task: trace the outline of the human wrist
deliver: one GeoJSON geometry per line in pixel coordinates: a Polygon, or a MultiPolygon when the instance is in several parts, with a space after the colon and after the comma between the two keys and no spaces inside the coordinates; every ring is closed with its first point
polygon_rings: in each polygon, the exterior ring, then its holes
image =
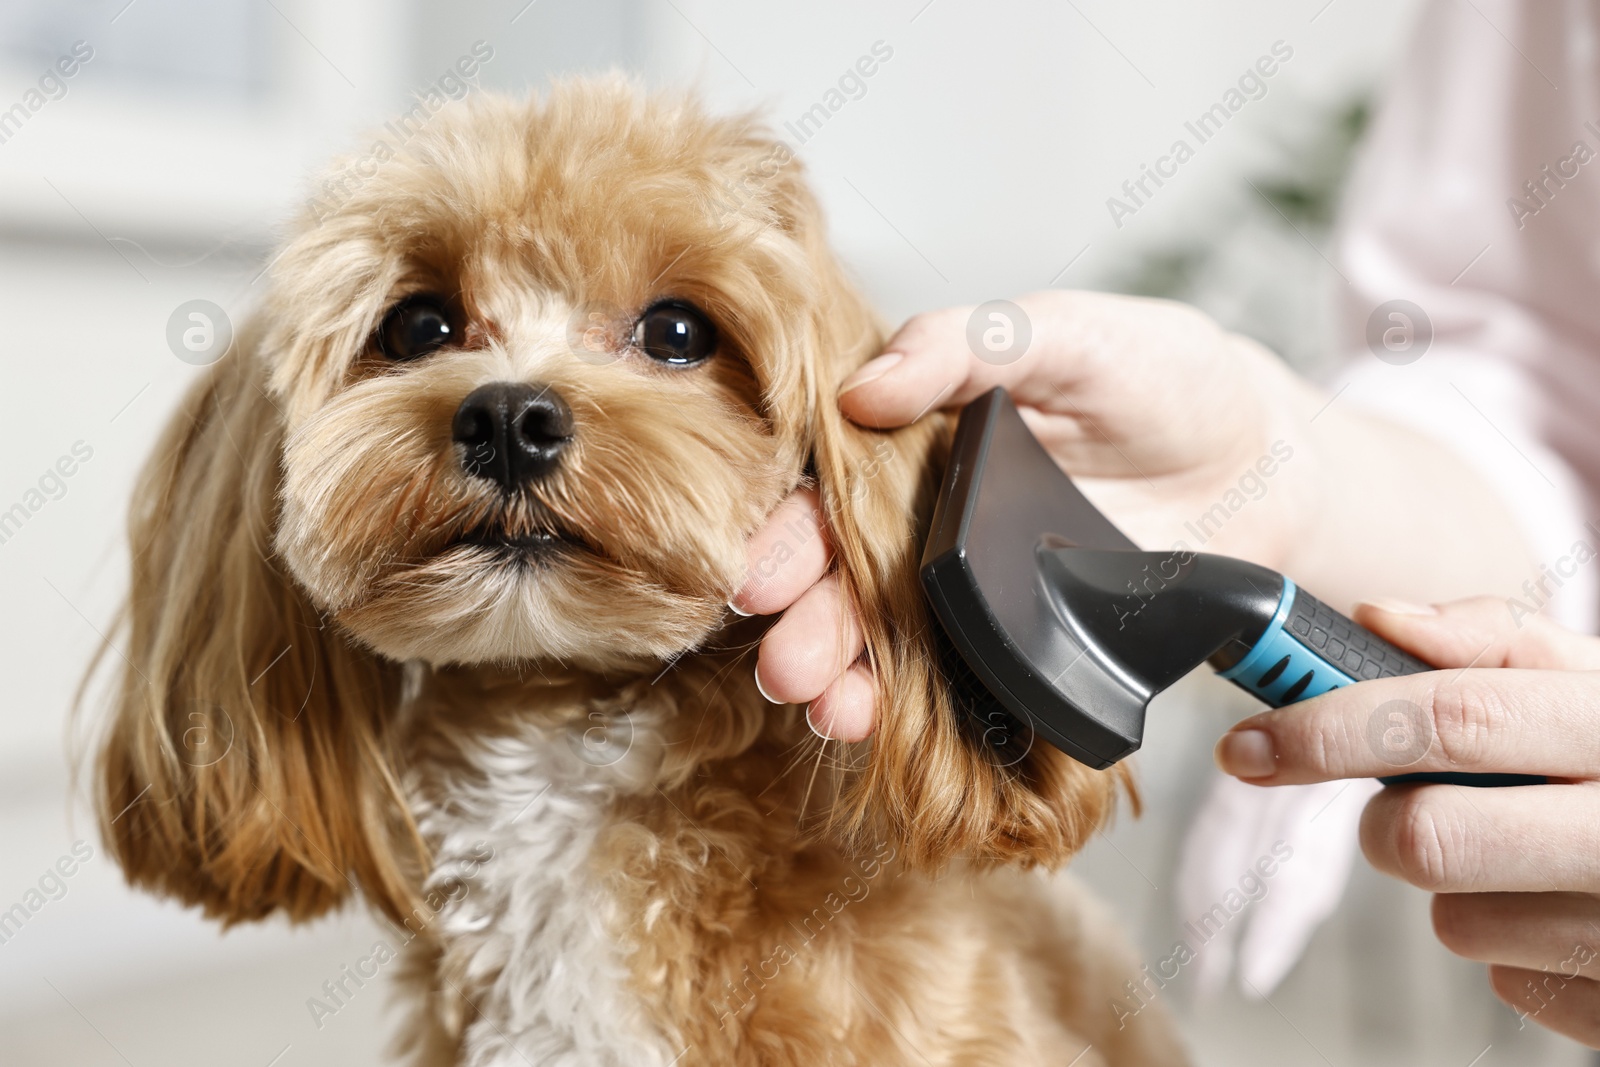
{"type": "Polygon", "coordinates": [[[1248,383],[1258,408],[1257,433],[1251,443],[1252,455],[1271,462],[1273,474],[1253,525],[1256,531],[1239,554],[1285,573],[1296,574],[1308,562],[1306,548],[1315,544],[1317,528],[1324,520],[1330,484],[1326,444],[1316,425],[1318,415],[1330,398],[1324,391],[1296,373],[1269,349],[1248,338],[1234,338],[1239,353],[1236,371],[1248,383]]]}

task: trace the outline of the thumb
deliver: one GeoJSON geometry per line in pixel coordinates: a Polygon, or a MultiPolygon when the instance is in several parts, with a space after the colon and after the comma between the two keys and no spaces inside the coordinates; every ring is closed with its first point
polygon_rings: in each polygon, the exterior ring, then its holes
{"type": "Polygon", "coordinates": [[[1426,606],[1385,599],[1359,604],[1353,616],[1357,622],[1428,663],[1441,668],[1496,667],[1535,669],[1600,669],[1600,641],[1563,628],[1546,617],[1522,611],[1519,604],[1498,597],[1483,596],[1426,606]]]}

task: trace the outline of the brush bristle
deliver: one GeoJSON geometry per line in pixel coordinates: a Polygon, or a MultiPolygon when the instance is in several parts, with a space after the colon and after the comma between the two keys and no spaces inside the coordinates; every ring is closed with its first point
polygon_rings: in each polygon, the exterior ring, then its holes
{"type": "Polygon", "coordinates": [[[988,755],[997,765],[1026,771],[1029,757],[1037,740],[1035,732],[1030,725],[1016,716],[994,696],[937,624],[941,671],[960,722],[976,747],[988,755]]]}

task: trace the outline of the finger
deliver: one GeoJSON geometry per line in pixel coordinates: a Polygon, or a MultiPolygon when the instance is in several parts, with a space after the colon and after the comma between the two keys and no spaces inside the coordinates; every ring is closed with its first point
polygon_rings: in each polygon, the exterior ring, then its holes
{"type": "Polygon", "coordinates": [[[847,379],[840,388],[840,405],[847,417],[868,427],[885,428],[907,425],[932,409],[963,404],[998,385],[1009,387],[1020,373],[1018,362],[1000,365],[980,360],[967,345],[966,325],[973,308],[952,308],[914,316],[886,344],[884,352],[847,379]]]}
{"type": "Polygon", "coordinates": [[[1490,966],[1489,971],[1490,985],[1496,996],[1517,1012],[1523,1025],[1531,1021],[1592,1048],[1600,1048],[1600,983],[1585,978],[1565,979],[1558,975],[1512,967],[1490,966]]]}
{"type": "Polygon", "coordinates": [[[1555,973],[1565,978],[1600,976],[1600,900],[1591,894],[1567,892],[1521,893],[1444,893],[1433,897],[1432,918],[1435,934],[1443,945],[1457,955],[1469,959],[1555,973]]]}
{"type": "Polygon", "coordinates": [[[865,638],[845,601],[838,575],[829,575],[806,591],[771,628],[760,643],[756,675],[763,694],[776,703],[804,703],[814,700],[862,654],[865,638]]]}
{"type": "Polygon", "coordinates": [[[1427,771],[1508,772],[1582,778],[1600,775],[1600,746],[1594,742],[1597,699],[1600,695],[1600,677],[1588,672],[1472,669],[1439,671],[1358,683],[1241,721],[1219,741],[1214,756],[1223,771],[1257,784],[1276,785],[1427,771]]]}
{"type": "Polygon", "coordinates": [[[1389,788],[1375,795],[1364,810],[1359,830],[1363,851],[1373,867],[1423,889],[1439,893],[1600,891],[1600,782],[1491,789],[1477,789],[1438,784],[1389,788]]]}
{"type": "Polygon", "coordinates": [[[1567,630],[1545,616],[1520,611],[1509,600],[1492,597],[1477,597],[1426,607],[1385,600],[1357,605],[1354,620],[1431,664],[1442,667],[1464,666],[1600,670],[1600,640],[1567,630]]]}
{"type": "Polygon", "coordinates": [[[745,583],[730,601],[730,607],[742,614],[773,614],[789,607],[826,572],[831,551],[822,517],[817,490],[808,488],[795,491],[778,506],[764,526],[751,537],[747,545],[748,561],[745,583]]]}
{"type": "Polygon", "coordinates": [[[807,717],[814,731],[824,738],[851,742],[863,740],[870,735],[875,725],[875,683],[871,670],[858,662],[849,668],[814,700],[807,709],[807,717]]]}

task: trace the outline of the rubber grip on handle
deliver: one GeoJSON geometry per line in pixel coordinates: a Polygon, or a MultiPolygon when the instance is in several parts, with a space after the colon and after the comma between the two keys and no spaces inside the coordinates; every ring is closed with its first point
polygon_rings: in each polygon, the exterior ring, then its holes
{"type": "MultiPolygon", "coordinates": [[[[1286,632],[1336,675],[1345,678],[1325,688],[1331,689],[1354,682],[1426,672],[1435,669],[1387,642],[1321,602],[1303,589],[1295,588],[1292,593],[1294,599],[1283,625],[1286,632]]],[[[1455,772],[1423,772],[1380,777],[1380,781],[1386,785],[1422,782],[1484,787],[1544,784],[1543,776],[1512,774],[1471,774],[1455,772]]],[[[1293,699],[1303,699],[1306,694],[1299,694],[1293,699]]]]}

